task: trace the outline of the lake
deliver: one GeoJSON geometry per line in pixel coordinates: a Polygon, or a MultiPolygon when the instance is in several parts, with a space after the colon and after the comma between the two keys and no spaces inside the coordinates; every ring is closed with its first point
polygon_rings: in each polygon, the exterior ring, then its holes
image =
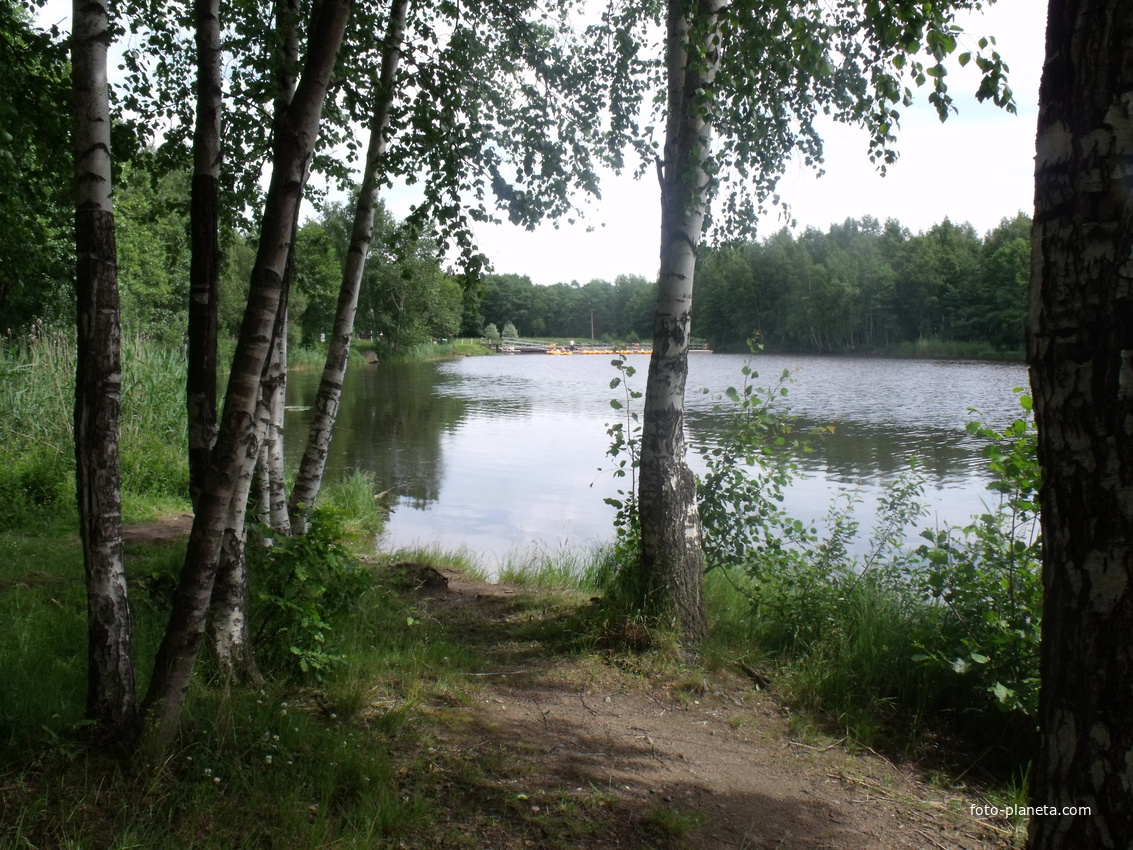
{"type": "MultiPolygon", "coordinates": [[[[371,471],[393,508],[380,546],[395,548],[418,545],[471,549],[489,569],[510,557],[521,558],[535,550],[585,549],[610,538],[613,509],[602,501],[620,486],[609,472],[607,425],[616,419],[610,380],[618,375],[607,356],[514,355],[468,358],[449,362],[350,367],[331,458],[331,475],[358,468],[371,471]]],[[[814,452],[800,458],[802,474],[788,495],[787,509],[807,522],[822,516],[838,489],[859,488],[864,501],[859,517],[868,525],[877,496],[916,456],[925,479],[930,514],[922,524],[959,523],[981,510],[988,478],[979,443],[964,431],[976,407],[988,423],[1001,428],[1020,413],[1012,388],[1027,385],[1025,365],[986,362],[695,353],[690,356],[687,427],[691,447],[710,445],[723,421],[713,410],[726,388],[742,384],[741,368],[748,362],[759,372],[756,386],[774,385],[785,368],[793,373],[786,404],[804,427],[832,426],[832,433],[814,443],[814,452]]],[[[296,409],[288,413],[285,435],[292,464],[301,454],[310,412],[296,409]]],[[[320,373],[296,373],[290,380],[288,405],[300,408],[312,404],[320,373]]],[[[630,382],[643,391],[648,356],[630,356],[637,373],[630,382]]],[[[704,468],[694,455],[693,469],[704,468]]]]}

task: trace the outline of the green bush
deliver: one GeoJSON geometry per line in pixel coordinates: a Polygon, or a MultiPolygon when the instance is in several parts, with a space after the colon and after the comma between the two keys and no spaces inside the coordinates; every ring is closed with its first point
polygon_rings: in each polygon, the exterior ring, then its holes
{"type": "Polygon", "coordinates": [[[988,441],[984,451],[994,478],[988,489],[997,494],[999,501],[965,527],[922,532],[928,543],[917,549],[918,567],[913,577],[918,587],[942,609],[934,631],[924,638],[921,660],[956,674],[954,685],[968,690],[974,703],[1034,718],[1038,700],[1038,655],[1041,626],[1041,538],[1039,534],[1039,501],[1040,472],[1037,460],[1037,437],[1029,397],[1019,394],[1024,414],[998,433],[981,422],[969,425],[969,432],[988,441]]]}
{"type": "Polygon", "coordinates": [[[333,511],[316,509],[312,513],[308,534],[269,540],[271,530],[263,529],[256,535],[262,542],[248,547],[248,562],[251,579],[251,620],[255,625],[254,643],[257,660],[264,668],[292,677],[323,673],[344,660],[331,640],[334,619],[352,608],[373,583],[373,576],[342,543],[344,532],[341,522],[333,511]]]}

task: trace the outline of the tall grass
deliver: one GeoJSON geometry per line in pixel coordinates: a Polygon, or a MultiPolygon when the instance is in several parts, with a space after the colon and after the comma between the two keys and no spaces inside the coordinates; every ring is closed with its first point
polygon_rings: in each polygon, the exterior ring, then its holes
{"type": "Polygon", "coordinates": [[[373,535],[381,531],[387,515],[387,510],[382,501],[382,495],[379,491],[376,477],[373,473],[363,470],[354,470],[331,482],[326,486],[323,504],[337,512],[342,518],[348,532],[357,535],[373,535]]]}
{"type": "MultiPolygon", "coordinates": [[[[74,513],[73,402],[75,363],[74,335],[38,325],[28,337],[0,341],[0,435],[0,529],[18,527],[74,513]]],[[[124,515],[143,516],[159,505],[184,505],[187,499],[186,436],[184,398],[185,364],[182,349],[129,335],[123,341],[122,356],[123,368],[120,437],[124,515]]]]}
{"type": "Polygon", "coordinates": [[[429,342],[421,343],[405,347],[396,352],[385,355],[385,359],[392,361],[428,361],[450,359],[453,355],[453,343],[435,343],[429,342]]]}

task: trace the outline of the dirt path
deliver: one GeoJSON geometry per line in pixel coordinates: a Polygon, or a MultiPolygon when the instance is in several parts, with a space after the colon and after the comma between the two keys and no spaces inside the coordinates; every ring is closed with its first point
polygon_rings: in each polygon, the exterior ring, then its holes
{"type": "Polygon", "coordinates": [[[771,694],[758,690],[750,679],[728,674],[663,681],[607,659],[549,653],[538,639],[517,639],[514,620],[530,611],[521,589],[473,582],[442,568],[448,586],[437,580],[422,590],[425,608],[491,649],[500,669],[483,673],[474,704],[457,710],[465,715],[445,733],[448,746],[501,749],[521,754],[511,776],[504,770],[497,782],[512,786],[515,798],[560,800],[600,792],[610,796],[625,828],[602,829],[599,835],[579,836],[575,846],[605,848],[655,846],[726,848],[982,848],[1006,846],[1003,829],[968,817],[970,800],[931,788],[922,778],[873,754],[854,755],[838,744],[799,740],[790,734],[788,716],[771,694]]]}
{"type": "MultiPolygon", "coordinates": [[[[475,581],[445,567],[400,565],[421,612],[490,662],[491,667],[469,675],[468,687],[451,699],[434,699],[419,707],[425,735],[392,760],[404,759],[402,793],[428,800],[435,826],[417,840],[397,842],[400,848],[546,848],[748,850],[807,848],[1002,848],[1011,846],[1009,824],[971,818],[968,806],[988,801],[932,786],[913,766],[899,766],[871,752],[850,752],[838,742],[799,737],[777,698],[740,673],[703,674],[675,667],[668,675],[624,652],[579,651],[577,633],[564,644],[564,623],[579,602],[556,606],[555,594],[475,581]]],[[[131,542],[164,542],[186,535],[192,518],[187,515],[125,529],[131,542]]]]}

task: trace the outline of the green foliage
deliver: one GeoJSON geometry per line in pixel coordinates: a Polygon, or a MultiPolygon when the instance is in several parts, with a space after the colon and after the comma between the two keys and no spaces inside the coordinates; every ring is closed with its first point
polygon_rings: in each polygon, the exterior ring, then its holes
{"type": "Polygon", "coordinates": [[[494,323],[489,323],[484,329],[484,336],[489,340],[498,340],[500,337],[500,332],[494,323]]]}
{"type": "Polygon", "coordinates": [[[796,237],[785,229],[760,242],[706,249],[698,263],[697,290],[693,327],[715,350],[740,350],[754,327],[762,344],[774,350],[880,351],[919,356],[1021,356],[1028,301],[1026,283],[1029,277],[1029,218],[1021,215],[1005,221],[981,240],[969,225],[958,225],[946,220],[915,236],[892,219],[883,224],[869,217],[830,226],[826,234],[811,228],[796,237]]]}
{"type": "Polygon", "coordinates": [[[651,338],[656,285],[638,276],[619,275],[613,283],[603,280],[593,280],[581,286],[576,282],[541,286],[535,284],[525,275],[505,274],[485,276],[482,291],[474,304],[466,304],[465,324],[472,324],[474,319],[467,311],[475,311],[481,323],[486,321],[503,328],[509,323],[530,335],[542,338],[589,339],[592,327],[596,336],[605,339],[651,338]]]}
{"type": "Polygon", "coordinates": [[[0,245],[0,333],[28,329],[35,320],[58,322],[71,319],[74,310],[73,167],[69,156],[71,87],[67,37],[55,27],[46,32],[34,27],[26,5],[6,0],[0,4],[0,89],[5,93],[0,102],[0,178],[5,188],[0,195],[0,231],[5,235],[0,245]]]}
{"type": "Polygon", "coordinates": [[[744,388],[726,393],[736,407],[732,427],[705,453],[708,470],[700,485],[708,561],[750,606],[728,633],[752,644],[749,653],[773,655],[784,668],[787,687],[802,704],[830,713],[846,729],[867,740],[897,721],[912,727],[928,718],[944,719],[972,740],[1024,742],[1032,732],[1037,700],[1041,596],[1041,544],[1037,532],[1039,478],[1029,397],[1020,396],[1024,414],[1000,433],[979,422],[969,425],[969,433],[986,441],[985,453],[994,479],[988,487],[997,500],[965,527],[925,530],[923,546],[909,545],[906,534],[923,517],[923,480],[914,467],[888,487],[877,506],[877,521],[865,546],[856,545],[861,530],[854,514],[860,497],[846,492],[833,502],[819,532],[791,518],[781,507],[782,491],[790,483],[793,465],[779,462],[774,450],[792,438],[791,423],[779,420],[769,401],[784,392],[783,378],[772,393],[751,392],[746,370],[744,388]]]}
{"type": "MultiPolygon", "coordinates": [[[[293,677],[324,673],[345,660],[330,641],[334,620],[350,610],[373,584],[373,576],[342,543],[343,527],[332,511],[315,509],[312,513],[309,533],[248,546],[248,559],[252,593],[251,618],[255,631],[254,642],[257,660],[268,668],[293,677]]],[[[257,537],[266,542],[271,530],[261,529],[257,537]]]]}
{"type": "Polygon", "coordinates": [[[518,338],[519,333],[515,325],[509,321],[505,323],[501,332],[504,338],[513,339],[518,338]]]}
{"type": "Polygon", "coordinates": [[[189,174],[182,170],[157,177],[152,169],[152,154],[145,152],[120,168],[115,187],[115,221],[118,258],[118,276],[123,326],[131,331],[177,345],[182,343],[186,330],[190,259],[188,202],[189,192],[189,174]]]}
{"type": "MultiPolygon", "coordinates": [[[[732,405],[727,424],[717,440],[703,451],[708,471],[697,481],[698,505],[703,531],[705,559],[709,568],[748,562],[758,551],[787,553],[793,546],[812,540],[814,531],[787,517],[782,507],[785,491],[797,468],[794,458],[809,449],[796,433],[795,423],[775,408],[775,401],[786,397],[791,373],[785,369],[774,387],[761,394],[752,382],[760,376],[749,363],[742,368],[743,382],[740,388],[729,387],[724,394],[732,405]]],[[[717,416],[725,412],[718,403],[713,409],[717,416]]]]}
{"type": "Polygon", "coordinates": [[[610,380],[610,389],[620,391],[620,397],[611,398],[610,407],[624,417],[606,426],[610,442],[607,453],[615,465],[608,471],[621,483],[614,496],[604,498],[604,502],[615,508],[614,528],[615,538],[612,547],[603,554],[594,581],[616,597],[615,606],[638,597],[633,587],[640,579],[641,528],[637,502],[637,472],[640,462],[641,423],[637,404],[643,395],[642,391],[633,389],[630,382],[637,372],[624,355],[611,360],[611,364],[619,374],[610,380]]]}
{"type": "Polygon", "coordinates": [[[922,535],[928,542],[916,551],[922,563],[913,577],[925,594],[942,605],[944,614],[925,643],[921,661],[957,674],[956,684],[972,692],[972,701],[1034,718],[1038,705],[1038,656],[1042,609],[1041,554],[1038,498],[1041,475],[1036,454],[1037,436],[1031,410],[1031,399],[1017,389],[1024,414],[999,433],[978,421],[969,425],[969,432],[987,441],[984,451],[994,478],[988,487],[999,499],[966,527],[924,531],[922,535]]]}

